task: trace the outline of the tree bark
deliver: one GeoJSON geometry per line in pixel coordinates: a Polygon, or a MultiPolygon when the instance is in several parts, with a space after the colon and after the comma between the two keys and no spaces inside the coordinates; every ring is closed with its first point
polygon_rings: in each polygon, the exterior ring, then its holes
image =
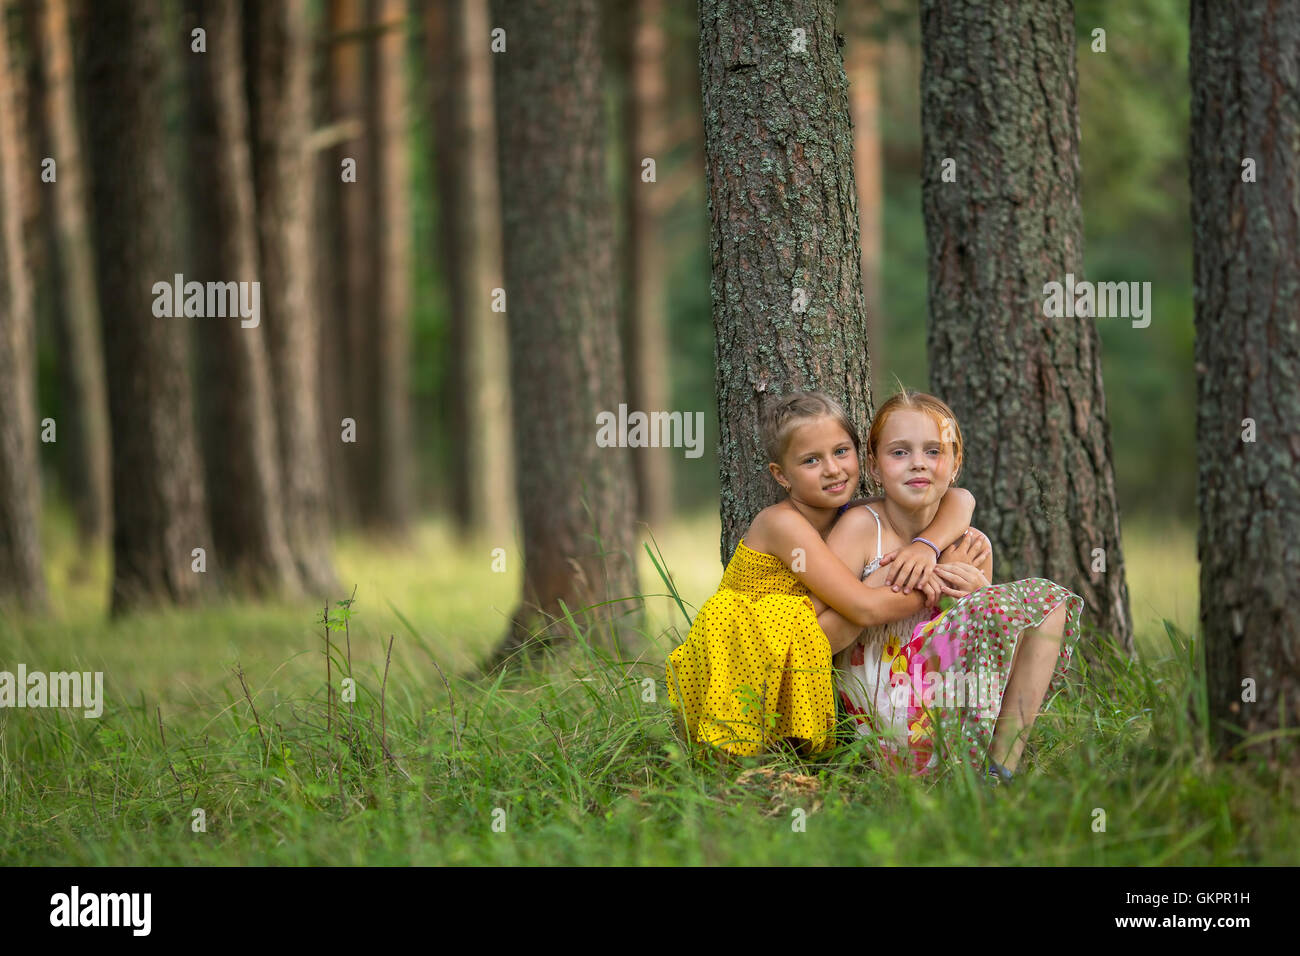
{"type": "Polygon", "coordinates": [[[375,299],[369,281],[369,219],[363,178],[373,173],[366,156],[363,120],[364,0],[329,0],[324,35],[327,124],[338,131],[325,155],[320,195],[326,229],[322,230],[321,283],[328,290],[323,345],[322,403],[325,410],[325,447],[329,466],[333,512],[338,524],[353,525],[361,520],[362,498],[370,493],[364,486],[364,456],[373,453],[373,414],[367,404],[364,380],[368,370],[369,328],[360,317],[368,315],[375,299]],[[349,159],[356,163],[356,181],[342,180],[342,162],[349,159]],[[355,421],[354,441],[344,442],[342,420],[355,421]]]}
{"type": "Polygon", "coordinates": [[[0,603],[12,601],[27,610],[41,610],[47,605],[40,536],[41,489],[37,449],[38,421],[35,390],[34,307],[23,222],[23,186],[39,180],[29,158],[20,121],[25,112],[20,95],[21,81],[16,78],[5,17],[0,9],[0,410],[0,541],[0,603]]]}
{"type": "Polygon", "coordinates": [[[370,168],[360,178],[372,224],[371,240],[366,247],[368,280],[374,293],[364,312],[353,315],[353,321],[366,328],[364,378],[359,382],[374,417],[366,425],[369,454],[363,455],[362,515],[368,525],[390,536],[405,536],[412,516],[409,387],[410,237],[411,233],[407,123],[406,58],[407,0],[368,0],[368,20],[372,33],[366,63],[364,119],[370,168]]]}
{"type": "MultiPolygon", "coordinates": [[[[244,328],[242,316],[206,316],[197,320],[202,389],[200,402],[209,509],[215,546],[208,565],[227,588],[248,593],[297,593],[302,588],[286,537],[265,328],[260,321],[260,291],[258,325],[244,328]]],[[[186,9],[184,34],[199,26],[207,32],[207,53],[183,53],[189,98],[187,103],[189,172],[191,281],[224,283],[260,281],[239,0],[195,0],[186,9]]]]}
{"type": "MultiPolygon", "coordinates": [[[[662,0],[635,0],[628,12],[628,50],[623,163],[624,168],[626,229],[624,253],[626,331],[625,336],[630,408],[647,412],[670,410],[671,392],[668,337],[666,328],[664,255],[660,229],[665,183],[658,181],[659,172],[668,170],[664,136],[666,79],[664,73],[665,48],[662,0]],[[656,160],[656,182],[642,181],[644,159],[656,160]]],[[[658,529],[669,518],[673,496],[672,448],[644,447],[632,450],[639,519],[658,529]]]]}
{"type": "Polygon", "coordinates": [[[90,543],[107,541],[111,523],[110,455],[107,397],[93,254],[86,217],[86,201],[67,0],[41,0],[28,4],[34,53],[41,69],[43,103],[39,104],[46,143],[44,155],[56,160],[57,182],[44,187],[51,203],[47,226],[55,281],[51,283],[59,358],[59,385],[63,410],[58,423],[63,480],[82,541],[90,543]]]}
{"type": "Polygon", "coordinates": [[[337,258],[343,248],[340,170],[333,139],[326,141],[326,132],[337,128],[334,113],[334,55],[333,38],[335,6],[332,2],[316,22],[313,33],[312,76],[312,161],[314,232],[311,237],[312,280],[319,293],[319,356],[317,401],[320,412],[320,443],[325,464],[326,499],[332,527],[345,527],[354,521],[347,492],[345,448],[341,440],[341,421],[346,402],[342,355],[345,351],[339,337],[343,328],[345,278],[337,258]]]}
{"type": "Polygon", "coordinates": [[[1300,400],[1300,352],[1296,349],[1300,316],[1300,10],[1294,2],[1280,4],[1251,0],[1229,5],[1192,0],[1190,18],[1191,139],[1190,164],[1196,327],[1200,614],[1214,743],[1221,755],[1244,736],[1265,735],[1252,743],[1257,752],[1276,757],[1297,752],[1281,735],[1300,724],[1300,400]]]}
{"type": "MultiPolygon", "coordinates": [[[[338,214],[331,262],[338,284],[337,323],[331,331],[329,349],[336,361],[334,372],[337,413],[335,423],[346,418],[356,422],[353,442],[338,441],[339,463],[337,497],[339,509],[348,523],[367,523],[374,490],[366,460],[376,453],[376,414],[367,380],[373,367],[374,335],[371,321],[376,291],[369,252],[372,239],[367,181],[377,176],[365,131],[365,74],[369,54],[365,0],[329,0],[329,87],[331,120],[351,131],[334,146],[334,162],[330,172],[338,214]],[[342,161],[355,161],[355,181],[342,181],[342,161]]],[[[342,430],[334,423],[335,434],[342,430]]]]}
{"type": "MultiPolygon", "coordinates": [[[[438,206],[436,215],[440,266],[447,298],[442,374],[437,401],[445,411],[446,430],[443,447],[465,449],[463,455],[447,454],[443,457],[447,506],[457,535],[464,541],[477,520],[472,515],[472,483],[470,409],[467,333],[471,324],[462,319],[466,309],[466,267],[460,246],[461,230],[454,194],[460,189],[463,142],[457,139],[457,88],[462,84],[466,69],[457,60],[458,43],[454,39],[449,4],[429,4],[426,8],[425,24],[429,66],[429,105],[432,127],[434,175],[438,206]]],[[[495,154],[491,165],[492,179],[497,179],[495,154]]]]}
{"type": "Polygon", "coordinates": [[[873,35],[869,8],[864,7],[847,42],[846,71],[850,81],[849,91],[853,123],[855,180],[857,188],[862,254],[862,268],[867,334],[872,350],[873,391],[879,392],[882,387],[880,376],[885,354],[882,281],[883,225],[883,154],[880,124],[880,73],[881,45],[873,35]]]}
{"type": "Polygon", "coordinates": [[[725,565],[754,514],[779,500],[780,490],[769,474],[759,428],[763,403],[797,390],[819,388],[838,399],[864,435],[873,410],[861,272],[861,254],[847,85],[832,0],[797,0],[777,10],[764,3],[702,0],[700,38],[711,242],[711,274],[718,406],[722,529],[721,558],[725,565]],[[793,49],[802,35],[805,51],[793,49]]]}
{"type": "Polygon", "coordinates": [[[315,155],[308,143],[312,117],[311,78],[311,42],[308,0],[249,0],[245,5],[251,28],[254,160],[264,310],[275,407],[278,411],[278,458],[288,544],[305,588],[315,595],[329,595],[337,586],[331,555],[327,476],[319,395],[320,344],[322,301],[313,274],[312,242],[316,224],[312,190],[315,155]]]}
{"type": "Polygon", "coordinates": [[[532,648],[558,634],[549,626],[531,643],[528,633],[537,613],[563,618],[562,600],[583,625],[618,628],[615,618],[627,614],[635,627],[641,610],[635,566],[632,473],[626,448],[597,446],[597,414],[603,411],[616,413],[623,386],[623,364],[615,322],[611,207],[606,177],[598,9],[592,0],[512,2],[494,4],[492,26],[504,28],[508,51],[495,54],[497,114],[515,440],[519,458],[518,491],[524,547],[524,596],[493,662],[499,663],[526,643],[532,648]],[[578,610],[602,602],[612,602],[585,615],[578,610]]]}
{"type": "Polygon", "coordinates": [[[430,5],[430,57],[434,74],[442,253],[449,289],[450,312],[448,378],[453,453],[450,457],[453,520],[462,539],[476,534],[500,543],[512,540],[516,521],[505,313],[492,311],[492,290],[502,287],[501,228],[491,54],[488,44],[490,25],[486,0],[457,0],[447,5],[430,5]]]}
{"type": "Polygon", "coordinates": [[[1131,652],[1132,636],[1096,318],[1046,318],[1044,284],[1083,276],[1076,58],[1072,8],[1069,0],[974,5],[945,0],[925,0],[922,5],[923,206],[926,224],[931,321],[927,339],[933,390],[953,407],[965,437],[964,482],[978,499],[977,525],[989,534],[1005,578],[1047,577],[1084,598],[1087,624],[1111,633],[1131,652]],[[955,182],[943,182],[944,160],[954,159],[955,182]],[[1100,549],[1105,571],[1092,571],[1100,549]]]}
{"type": "Polygon", "coordinates": [[[180,270],[171,228],[174,193],[166,166],[163,114],[162,10],[158,0],[95,0],[87,9],[87,31],[96,40],[86,44],[87,125],[98,297],[101,303],[112,443],[112,481],[114,508],[112,610],[115,615],[146,604],[191,601],[203,591],[203,577],[192,569],[192,548],[211,549],[198,447],[194,431],[185,319],[154,316],[152,283],[169,280],[180,270]]]}

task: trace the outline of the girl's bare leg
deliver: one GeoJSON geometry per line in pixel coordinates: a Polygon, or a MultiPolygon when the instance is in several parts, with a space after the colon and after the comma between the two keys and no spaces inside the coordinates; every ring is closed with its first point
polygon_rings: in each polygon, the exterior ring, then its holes
{"type": "Polygon", "coordinates": [[[1059,656],[1066,614],[1066,602],[1062,601],[1037,628],[1027,628],[1018,643],[1013,659],[1007,686],[989,750],[989,758],[1010,770],[1015,769],[1022,754],[1029,731],[1035,721],[1059,656]]]}

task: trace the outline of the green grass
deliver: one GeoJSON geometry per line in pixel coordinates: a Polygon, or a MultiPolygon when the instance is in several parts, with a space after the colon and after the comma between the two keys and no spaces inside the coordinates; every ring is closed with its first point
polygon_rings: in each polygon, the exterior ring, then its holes
{"type": "MultiPolygon", "coordinates": [[[[506,548],[506,573],[493,571],[490,543],[461,548],[439,523],[424,523],[405,552],[344,539],[336,554],[340,577],[357,596],[347,639],[358,690],[356,704],[337,702],[328,732],[320,607],[223,603],[193,611],[144,614],[110,625],[102,617],[108,558],[81,552],[67,524],[52,519],[46,535],[55,612],[44,619],[0,618],[0,670],[103,670],[106,701],[102,719],[58,709],[0,710],[0,864],[766,864],[1288,864],[1298,834],[1296,778],[1251,762],[1214,765],[1205,754],[1203,696],[1184,631],[1196,618],[1195,540],[1185,530],[1125,525],[1125,548],[1141,653],[1138,663],[1106,655],[1037,722],[1022,775],[1011,790],[989,792],[961,773],[930,781],[888,778],[868,771],[857,742],[814,762],[779,753],[729,766],[690,758],[672,735],[663,683],[662,659],[685,631],[682,611],[669,596],[648,597],[647,650],[639,661],[611,662],[586,645],[542,671],[476,683],[459,678],[499,637],[519,589],[517,550],[506,548]],[[801,775],[787,779],[740,774],[754,766],[801,775]],[[390,634],[394,642],[381,715],[380,697],[390,634]],[[207,831],[193,830],[194,809],[203,809],[207,831]],[[657,700],[645,701],[645,677],[653,678],[657,700]],[[1105,832],[1093,831],[1098,809],[1105,812],[1105,832]]],[[[719,577],[716,516],[681,521],[658,537],[663,560],[690,614],[713,592],[719,577]]],[[[349,669],[346,636],[332,633],[334,686],[349,669]]],[[[641,554],[641,587],[646,596],[667,594],[649,558],[641,554]]]]}

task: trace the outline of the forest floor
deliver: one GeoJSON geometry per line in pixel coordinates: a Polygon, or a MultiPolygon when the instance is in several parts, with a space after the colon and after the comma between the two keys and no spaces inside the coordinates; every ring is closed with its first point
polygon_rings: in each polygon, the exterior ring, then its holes
{"type": "MultiPolygon", "coordinates": [[[[1292,864],[1300,836],[1300,780],[1255,759],[1215,763],[1207,756],[1204,688],[1195,659],[1197,569],[1193,531],[1126,523],[1123,541],[1140,647],[1136,662],[1100,652],[1038,722],[1016,782],[993,791],[962,771],[925,781],[870,772],[860,741],[811,761],[780,753],[728,765],[691,758],[674,737],[663,682],[663,658],[688,630],[684,615],[643,550],[640,581],[650,616],[637,661],[612,662],[588,646],[546,669],[486,681],[465,678],[497,641],[519,590],[518,574],[494,572],[490,545],[457,548],[440,523],[422,523],[407,549],[340,540],[335,561],[346,592],[331,596],[331,615],[357,587],[348,631],[331,632],[333,702],[328,704],[321,606],[229,603],[106,621],[107,553],[84,554],[65,519],[50,520],[45,533],[54,612],[46,618],[0,618],[0,670],[103,672],[103,716],[56,708],[0,709],[0,865],[516,864],[968,864],[1199,865],[1292,864]],[[341,699],[342,677],[355,677],[356,700],[341,699]]],[[[680,521],[658,537],[658,550],[690,614],[712,593],[720,577],[717,516],[680,521]]]]}

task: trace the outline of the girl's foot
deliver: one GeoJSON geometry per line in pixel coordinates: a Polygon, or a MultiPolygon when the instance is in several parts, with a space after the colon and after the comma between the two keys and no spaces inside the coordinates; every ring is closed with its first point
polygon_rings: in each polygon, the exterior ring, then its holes
{"type": "Polygon", "coordinates": [[[990,786],[997,787],[1010,782],[1014,779],[1014,774],[1012,771],[990,759],[988,762],[985,775],[985,779],[990,786]]]}

